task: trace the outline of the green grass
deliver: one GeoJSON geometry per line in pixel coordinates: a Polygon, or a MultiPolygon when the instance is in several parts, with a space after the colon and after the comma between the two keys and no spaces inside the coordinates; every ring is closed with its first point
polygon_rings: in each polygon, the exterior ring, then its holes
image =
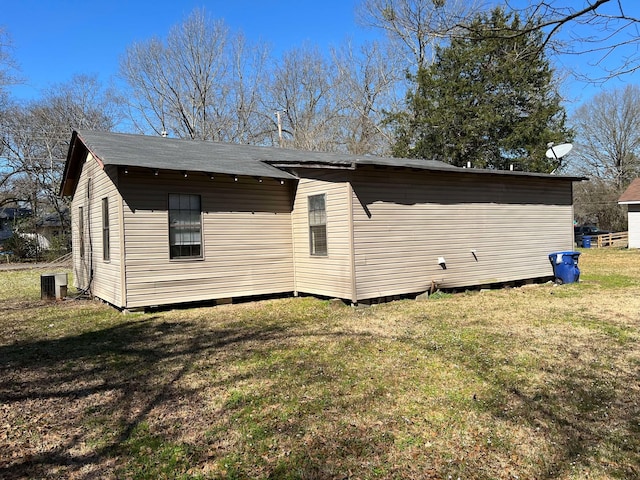
{"type": "Polygon", "coordinates": [[[613,249],[580,249],[582,255],[579,258],[579,267],[581,263],[580,259],[587,255],[592,261],[589,269],[584,271],[581,275],[582,280],[591,284],[595,284],[601,288],[615,289],[640,286],[640,251],[633,249],[613,249]]]}
{"type": "Polygon", "coordinates": [[[137,478],[258,479],[533,478],[637,478],[640,474],[640,385],[637,377],[640,366],[640,257],[633,251],[592,249],[580,255],[581,283],[560,286],[546,285],[439,296],[423,303],[407,300],[356,309],[313,298],[296,298],[208,308],[124,315],[101,303],[81,299],[50,303],[39,301],[39,272],[0,272],[0,282],[11,290],[0,301],[0,478],[137,478]]]}
{"type": "Polygon", "coordinates": [[[141,422],[131,432],[129,438],[120,445],[114,453],[118,455],[124,455],[134,460],[116,471],[118,477],[153,480],[163,478],[202,478],[201,475],[194,474],[191,470],[191,465],[198,453],[190,444],[168,442],[161,436],[149,434],[149,426],[145,422],[141,422]]]}

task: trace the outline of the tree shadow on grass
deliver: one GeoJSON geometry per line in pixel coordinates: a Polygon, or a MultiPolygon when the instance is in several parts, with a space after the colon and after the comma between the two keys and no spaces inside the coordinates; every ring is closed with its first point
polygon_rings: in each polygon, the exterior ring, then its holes
{"type": "MultiPolygon", "coordinates": [[[[544,437],[550,457],[527,467],[538,478],[570,477],[573,464],[587,471],[600,453],[610,464],[611,476],[631,479],[640,469],[639,441],[638,368],[631,360],[625,364],[635,371],[618,372],[605,368],[607,359],[624,354],[624,346],[607,354],[608,343],[598,346],[599,365],[570,361],[571,352],[557,360],[520,370],[515,360],[503,356],[518,350],[512,346],[491,349],[492,340],[433,349],[431,339],[400,335],[384,338],[341,330],[340,325],[325,328],[316,318],[298,319],[295,314],[270,313],[274,319],[247,321],[237,318],[209,321],[204,313],[180,320],[180,315],[125,317],[115,326],[61,338],[26,341],[0,347],[0,478],[168,478],[195,476],[241,478],[334,478],[352,471],[359,477],[457,478],[497,478],[497,464],[486,465],[486,473],[471,470],[475,465],[446,464],[441,450],[430,456],[418,447],[416,459],[407,459],[395,433],[424,442],[418,425],[406,426],[401,407],[394,411],[393,395],[406,388],[410,393],[427,396],[419,374],[409,383],[399,380],[398,384],[367,365],[380,361],[393,368],[412,368],[409,358],[434,356],[441,364],[461,365],[488,386],[489,396],[479,395],[473,407],[516,431],[519,425],[544,437]],[[523,371],[548,377],[549,383],[537,383],[513,374],[523,371]],[[407,359],[398,363],[385,347],[408,353],[407,359]],[[599,443],[607,443],[607,451],[597,450],[599,443]]],[[[465,406],[452,405],[453,413],[462,414],[465,406]]],[[[327,313],[319,308],[306,313],[322,315],[327,313]]],[[[505,446],[503,453],[515,453],[514,446],[505,446]]],[[[494,448],[476,444],[485,453],[494,448]]],[[[480,455],[476,461],[493,462],[480,455]]]]}
{"type": "MultiPolygon", "coordinates": [[[[95,476],[107,459],[118,455],[150,412],[162,405],[196,396],[200,389],[187,387],[181,382],[199,359],[231,350],[237,344],[267,341],[286,334],[282,327],[274,325],[251,329],[239,326],[233,328],[203,329],[193,322],[172,322],[149,317],[125,322],[109,328],[56,339],[22,342],[0,347],[0,403],[5,419],[4,432],[0,431],[0,477],[8,479],[75,475],[82,478],[82,471],[91,472],[88,476],[95,476]],[[97,426],[90,421],[92,417],[100,419],[97,426]]],[[[108,469],[101,473],[108,477],[114,473],[108,469]]]]}
{"type": "Polygon", "coordinates": [[[550,479],[580,474],[588,471],[605,472],[613,478],[640,478],[640,405],[637,400],[640,396],[640,369],[629,356],[627,372],[618,370],[613,366],[617,358],[626,356],[633,344],[619,345],[610,339],[603,338],[600,344],[585,348],[586,357],[568,347],[553,360],[539,359],[526,367],[528,378],[523,376],[517,361],[503,356],[505,351],[516,352],[517,348],[491,350],[491,339],[487,338],[483,349],[465,348],[462,355],[445,354],[452,363],[464,365],[491,388],[486,397],[479,396],[474,403],[477,410],[490,413],[497,421],[511,425],[513,430],[522,427],[543,440],[548,450],[537,458],[535,478],[550,479]]]}
{"type": "Polygon", "coordinates": [[[379,426],[370,432],[331,425],[341,412],[326,413],[339,407],[346,412],[360,411],[372,400],[365,395],[350,395],[348,386],[338,388],[344,398],[338,400],[329,385],[343,381],[339,358],[317,358],[325,338],[359,337],[342,331],[318,333],[299,328],[305,322],[314,323],[314,319],[247,321],[235,318],[212,322],[195,316],[186,321],[158,315],[126,320],[107,328],[59,338],[20,342],[0,347],[0,413],[6,414],[7,432],[0,431],[0,478],[170,478],[190,476],[252,478],[259,472],[262,477],[282,478],[284,470],[295,471],[287,478],[333,478],[340,470],[348,455],[354,464],[374,451],[384,455],[393,441],[379,426]],[[228,465],[224,472],[207,472],[206,467],[216,463],[228,465]],[[324,430],[315,435],[308,433],[318,426],[324,430]]]}

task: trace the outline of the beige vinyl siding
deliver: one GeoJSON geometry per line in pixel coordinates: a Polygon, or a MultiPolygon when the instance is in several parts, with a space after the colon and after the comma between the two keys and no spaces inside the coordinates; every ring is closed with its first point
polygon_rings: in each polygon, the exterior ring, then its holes
{"type": "Polygon", "coordinates": [[[212,180],[206,175],[193,173],[186,177],[177,172],[161,172],[156,176],[150,171],[135,172],[130,170],[129,174],[120,176],[120,186],[124,201],[124,214],[127,272],[127,308],[223,298],[290,292],[294,291],[291,231],[291,216],[290,185],[271,179],[264,179],[261,183],[253,177],[239,177],[236,183],[231,176],[219,175],[212,180]],[[196,194],[201,196],[203,257],[199,259],[169,259],[168,197],[169,193],[196,194]]]}
{"type": "Polygon", "coordinates": [[[383,170],[370,170],[367,174],[360,172],[353,186],[354,247],[357,295],[359,300],[378,297],[424,291],[430,287],[432,281],[444,288],[479,285],[550,276],[553,271],[547,255],[553,251],[573,250],[571,183],[551,180],[466,174],[455,175],[420,172],[395,172],[391,176],[383,170]],[[442,269],[438,263],[439,256],[445,259],[447,269],[442,269]]]}
{"type": "Polygon", "coordinates": [[[352,299],[353,292],[352,281],[352,264],[349,202],[350,204],[349,186],[341,173],[324,173],[314,174],[305,170],[304,174],[309,178],[303,178],[299,181],[294,204],[292,223],[295,258],[295,269],[296,291],[300,292],[348,299],[352,299]],[[310,254],[308,203],[308,196],[325,193],[326,199],[327,256],[314,256],[310,254]]]}
{"type": "Polygon", "coordinates": [[[80,289],[87,289],[91,294],[117,306],[122,306],[123,302],[121,284],[121,254],[119,238],[121,231],[118,212],[119,195],[115,183],[116,170],[108,166],[105,171],[91,154],[87,154],[71,205],[74,285],[80,289]],[[109,198],[110,241],[110,258],[107,262],[103,259],[102,198],[109,198]],[[79,251],[80,239],[78,212],[78,207],[82,207],[84,216],[84,241],[85,251],[82,259],[79,251]]]}

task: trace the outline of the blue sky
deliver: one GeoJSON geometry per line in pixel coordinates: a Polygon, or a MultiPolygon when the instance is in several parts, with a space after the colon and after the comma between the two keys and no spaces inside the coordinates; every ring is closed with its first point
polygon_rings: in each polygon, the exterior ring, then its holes
{"type": "MultiPolygon", "coordinates": [[[[342,44],[347,39],[361,40],[365,38],[373,38],[378,34],[356,24],[354,10],[360,0],[282,0],[276,1],[254,0],[172,0],[135,0],[131,1],[119,0],[4,0],[0,13],[0,25],[6,29],[13,39],[14,57],[27,84],[13,88],[14,97],[25,100],[37,97],[42,89],[52,84],[66,82],[76,73],[97,74],[104,83],[117,73],[119,58],[131,42],[145,40],[153,36],[166,37],[170,27],[181,22],[194,8],[204,7],[212,17],[223,19],[232,30],[241,30],[251,41],[267,41],[275,55],[307,42],[325,49],[342,44]]],[[[568,99],[568,108],[581,103],[600,90],[574,81],[568,81],[564,89],[568,99]]],[[[596,56],[566,57],[559,66],[577,67],[586,72],[596,56]]],[[[629,82],[640,82],[638,75],[607,83],[603,88],[613,88],[629,82]]],[[[640,17],[640,7],[637,0],[622,0],[626,8],[636,10],[627,12],[640,17]]],[[[582,5],[582,0],[566,0],[559,3],[582,5]]],[[[570,31],[565,28],[565,35],[571,35],[570,31]]]]}
{"type": "Polygon", "coordinates": [[[131,42],[146,40],[155,35],[164,38],[171,27],[179,23],[195,8],[202,7],[214,18],[222,18],[233,31],[241,30],[250,40],[267,42],[275,53],[285,51],[307,42],[323,48],[341,44],[347,38],[374,36],[374,32],[368,31],[356,26],[354,14],[355,0],[292,1],[234,0],[185,1],[113,0],[102,1],[86,0],[6,0],[0,11],[0,23],[11,35],[14,47],[14,56],[28,84],[12,89],[15,95],[23,99],[36,97],[41,89],[53,83],[67,82],[74,73],[98,74],[103,82],[117,72],[119,58],[131,42]]]}

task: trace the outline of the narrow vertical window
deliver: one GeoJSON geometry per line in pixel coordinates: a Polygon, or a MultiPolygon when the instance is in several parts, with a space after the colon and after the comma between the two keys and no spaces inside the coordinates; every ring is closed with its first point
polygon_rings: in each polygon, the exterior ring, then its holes
{"type": "Polygon", "coordinates": [[[109,221],[109,217],[108,198],[102,198],[102,228],[103,250],[103,260],[108,261],[110,260],[110,240],[109,221]]]}
{"type": "Polygon", "coordinates": [[[80,258],[84,258],[85,245],[84,230],[84,222],[83,207],[78,207],[78,225],[80,258]]]}
{"type": "Polygon", "coordinates": [[[310,254],[316,256],[327,256],[327,251],[326,215],[326,209],[325,194],[308,196],[309,228],[310,254]]]}
{"type": "Polygon", "coordinates": [[[169,233],[170,255],[170,259],[193,258],[202,258],[201,221],[201,199],[199,195],[181,194],[169,194],[169,233]]]}

